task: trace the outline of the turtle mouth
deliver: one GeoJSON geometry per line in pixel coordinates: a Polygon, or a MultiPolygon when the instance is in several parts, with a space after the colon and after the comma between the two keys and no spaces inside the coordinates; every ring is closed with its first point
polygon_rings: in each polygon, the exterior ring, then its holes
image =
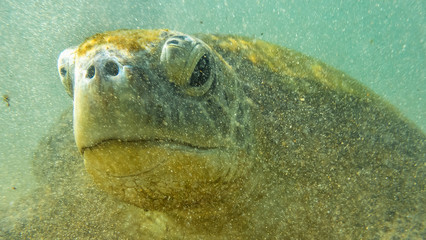
{"type": "Polygon", "coordinates": [[[83,156],[85,151],[96,148],[109,142],[117,142],[123,144],[133,143],[137,143],[143,145],[147,147],[152,146],[162,146],[167,147],[173,149],[177,149],[185,151],[205,151],[219,149],[224,147],[216,147],[218,146],[210,147],[193,145],[193,144],[177,140],[169,139],[156,139],[158,138],[150,139],[125,140],[112,138],[113,139],[108,139],[102,140],[90,146],[86,147],[82,147],[80,151],[83,156]]]}
{"type": "Polygon", "coordinates": [[[136,140],[132,141],[116,139],[108,139],[97,143],[89,147],[82,148],[81,152],[84,158],[86,169],[90,172],[96,171],[99,174],[103,174],[107,176],[118,177],[126,177],[137,176],[147,174],[160,167],[170,161],[176,161],[176,156],[197,156],[201,157],[217,153],[222,151],[217,147],[200,147],[190,144],[177,141],[155,139],[153,140],[136,140]]]}

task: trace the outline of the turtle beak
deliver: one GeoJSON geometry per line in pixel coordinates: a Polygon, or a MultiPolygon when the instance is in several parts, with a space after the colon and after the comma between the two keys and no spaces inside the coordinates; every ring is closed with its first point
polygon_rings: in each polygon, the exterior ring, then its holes
{"type": "Polygon", "coordinates": [[[85,147],[89,147],[107,138],[112,138],[120,132],[117,128],[126,122],[120,109],[127,109],[130,101],[138,95],[133,88],[131,82],[132,66],[122,64],[124,57],[104,50],[100,50],[85,57],[80,57],[79,61],[76,65],[76,77],[74,93],[74,130],[77,146],[83,152],[85,147]]]}

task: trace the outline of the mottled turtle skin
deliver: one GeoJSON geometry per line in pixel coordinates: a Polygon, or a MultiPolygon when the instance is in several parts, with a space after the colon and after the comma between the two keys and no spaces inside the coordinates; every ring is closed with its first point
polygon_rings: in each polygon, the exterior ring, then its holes
{"type": "Polygon", "coordinates": [[[98,34],[87,39],[80,46],[67,49],[58,60],[59,71],[66,90],[73,99],[74,109],[64,114],[35,154],[34,166],[36,174],[45,185],[33,195],[38,203],[30,203],[35,212],[28,212],[24,225],[6,231],[11,237],[18,232],[26,237],[65,238],[90,238],[220,239],[420,239],[426,235],[424,227],[426,136],[395,109],[371,91],[344,73],[297,52],[262,41],[243,37],[205,34],[192,35],[166,30],[120,30],[98,34]]]}

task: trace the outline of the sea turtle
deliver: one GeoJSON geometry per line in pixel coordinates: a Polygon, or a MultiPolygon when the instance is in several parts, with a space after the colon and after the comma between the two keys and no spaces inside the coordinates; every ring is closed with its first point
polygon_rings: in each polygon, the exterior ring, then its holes
{"type": "Polygon", "coordinates": [[[297,52],[256,39],[227,35],[199,34],[190,35],[168,30],[117,30],[94,35],[78,46],[65,50],[58,59],[59,73],[66,90],[73,99],[73,112],[65,113],[35,155],[35,172],[45,184],[38,194],[38,210],[29,217],[25,226],[8,230],[8,235],[20,231],[23,236],[122,238],[148,237],[166,239],[339,239],[420,238],[425,236],[424,221],[426,136],[395,109],[370,90],[344,73],[297,52]]]}

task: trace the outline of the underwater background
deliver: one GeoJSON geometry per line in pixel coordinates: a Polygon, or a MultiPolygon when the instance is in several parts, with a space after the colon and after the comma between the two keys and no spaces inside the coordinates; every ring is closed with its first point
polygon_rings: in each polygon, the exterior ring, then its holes
{"type": "Polygon", "coordinates": [[[169,1],[106,1],[102,0],[82,1],[18,1],[0,0],[0,93],[2,98],[0,108],[0,209],[14,204],[16,198],[29,192],[36,184],[31,174],[31,157],[38,143],[62,112],[72,105],[72,101],[63,89],[57,73],[56,60],[61,51],[68,47],[79,44],[86,38],[96,33],[123,28],[168,28],[187,33],[221,33],[242,35],[261,39],[303,52],[343,71],[357,79],[393,104],[408,118],[426,132],[426,42],[425,0],[375,1],[313,0],[276,1],[236,0],[207,1],[191,0],[169,1]]]}

